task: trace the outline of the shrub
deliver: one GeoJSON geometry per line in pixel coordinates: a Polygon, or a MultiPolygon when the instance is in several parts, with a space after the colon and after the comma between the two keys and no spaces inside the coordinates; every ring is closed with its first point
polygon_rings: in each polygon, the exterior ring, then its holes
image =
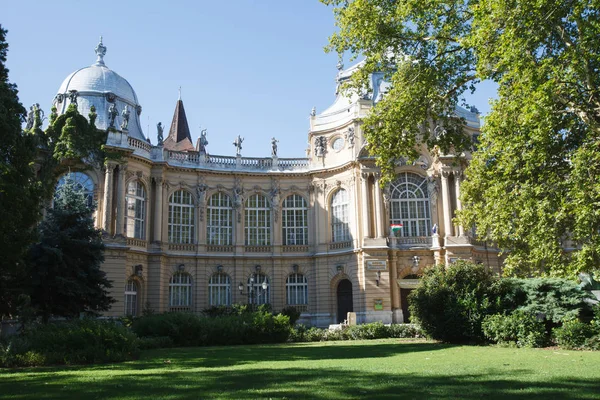
{"type": "Polygon", "coordinates": [[[597,351],[600,350],[600,334],[598,334],[586,340],[584,344],[583,349],[589,350],[593,350],[597,351]]]}
{"type": "Polygon", "coordinates": [[[141,350],[145,350],[161,348],[166,348],[173,347],[174,344],[172,339],[167,336],[160,336],[156,337],[144,337],[139,339],[139,347],[141,350]]]}
{"type": "MultiPolygon", "coordinates": [[[[562,326],[554,329],[553,332],[554,339],[559,346],[569,349],[574,349],[583,348],[586,344],[587,340],[600,333],[593,328],[595,327],[591,324],[581,322],[578,320],[570,320],[564,321],[562,326]]],[[[593,341],[588,344],[592,345],[593,341]]]]}
{"type": "Polygon", "coordinates": [[[421,330],[416,325],[412,324],[393,324],[388,327],[389,333],[389,338],[416,338],[424,336],[421,330]]]}
{"type": "Polygon", "coordinates": [[[325,335],[325,329],[315,328],[317,327],[312,327],[307,330],[306,331],[304,335],[305,341],[310,342],[312,342],[323,341],[326,336],[325,335]]]}
{"type": "Polygon", "coordinates": [[[10,338],[6,344],[0,349],[0,362],[5,366],[29,366],[63,364],[79,364],[113,362],[123,361],[136,358],[139,354],[138,339],[129,329],[115,322],[92,319],[85,319],[47,324],[33,327],[21,335],[10,338]]]}
{"type": "Polygon", "coordinates": [[[292,306],[289,306],[282,309],[281,314],[288,316],[290,321],[290,325],[294,326],[301,315],[301,312],[296,309],[296,308],[292,306]]]}
{"type": "Polygon", "coordinates": [[[561,321],[578,318],[583,311],[589,308],[585,300],[590,298],[591,294],[581,289],[574,281],[558,278],[542,278],[514,279],[503,279],[504,289],[501,300],[502,306],[506,311],[521,310],[532,315],[541,316],[550,322],[549,327],[558,325],[561,321]]]}
{"type": "Polygon", "coordinates": [[[426,335],[434,339],[453,343],[472,342],[479,342],[484,339],[481,327],[481,323],[486,316],[498,312],[501,307],[499,301],[502,288],[499,279],[480,265],[476,265],[470,262],[460,260],[448,266],[438,265],[426,270],[419,285],[409,296],[409,307],[411,315],[426,335]]]}
{"type": "Polygon", "coordinates": [[[344,330],[345,335],[352,340],[373,339],[377,339],[390,337],[388,327],[381,322],[376,322],[372,323],[364,324],[360,325],[350,326],[344,330]]]}
{"type": "Polygon", "coordinates": [[[482,324],[482,327],[485,337],[493,342],[503,344],[515,344],[519,347],[543,347],[547,342],[547,336],[544,324],[533,315],[520,311],[516,311],[508,315],[500,314],[490,315],[485,318],[482,324]]]}
{"type": "Polygon", "coordinates": [[[138,318],[132,326],[133,331],[142,338],[151,337],[169,337],[173,346],[203,346],[286,342],[290,333],[289,317],[280,314],[275,316],[268,312],[258,311],[253,313],[245,312],[239,315],[225,315],[213,317],[199,316],[188,313],[175,313],[159,314],[138,318]]]}

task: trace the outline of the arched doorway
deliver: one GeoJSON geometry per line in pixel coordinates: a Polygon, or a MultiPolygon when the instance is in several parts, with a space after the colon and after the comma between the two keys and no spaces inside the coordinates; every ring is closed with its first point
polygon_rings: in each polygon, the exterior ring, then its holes
{"type": "Polygon", "coordinates": [[[337,322],[342,323],[347,317],[347,312],[353,312],[352,283],[348,279],[344,279],[339,282],[337,289],[337,304],[338,308],[337,313],[337,322]]]}

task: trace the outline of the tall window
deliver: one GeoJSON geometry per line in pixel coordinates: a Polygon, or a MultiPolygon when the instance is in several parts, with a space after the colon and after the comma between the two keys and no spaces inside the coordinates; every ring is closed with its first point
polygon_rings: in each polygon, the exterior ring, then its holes
{"type": "Polygon", "coordinates": [[[431,230],[430,207],[429,198],[427,188],[427,178],[411,173],[406,172],[398,175],[397,179],[390,185],[390,224],[401,224],[402,228],[395,235],[405,237],[416,236],[429,236],[431,230]]]}
{"type": "Polygon", "coordinates": [[[269,203],[265,196],[254,194],[249,197],[246,202],[245,213],[245,245],[271,245],[271,211],[269,203]]]}
{"type": "Polygon", "coordinates": [[[94,185],[92,180],[87,174],[79,172],[70,172],[60,177],[58,181],[55,190],[55,196],[59,193],[62,187],[68,179],[72,182],[76,190],[82,191],[86,198],[89,207],[93,206],[93,197],[94,185]]]}
{"type": "Polygon", "coordinates": [[[143,185],[138,181],[133,181],[128,184],[126,196],[126,202],[127,206],[126,213],[126,236],[128,237],[140,239],[145,239],[146,198],[146,193],[143,185]]]}
{"type": "Polygon", "coordinates": [[[169,202],[168,237],[169,242],[187,244],[194,242],[194,206],[192,196],[190,193],[184,190],[175,191],[170,197],[169,202]]]}
{"type": "Polygon", "coordinates": [[[267,275],[260,273],[255,273],[248,278],[248,304],[270,304],[270,290],[269,279],[267,275]],[[263,282],[266,283],[266,289],[263,288],[263,282]]]}
{"type": "Polygon", "coordinates": [[[125,315],[135,317],[137,314],[137,303],[138,287],[136,281],[131,279],[127,281],[125,289],[125,315]]]}
{"type": "Polygon", "coordinates": [[[191,275],[184,273],[175,273],[171,278],[169,288],[169,304],[171,309],[180,310],[190,309],[192,300],[192,288],[191,275]]]}
{"type": "Polygon", "coordinates": [[[231,305],[231,281],[229,275],[222,273],[216,273],[211,276],[209,283],[209,302],[211,306],[227,306],[231,305]]]}
{"type": "Polygon", "coordinates": [[[289,275],[286,282],[286,297],[288,305],[304,305],[308,304],[308,284],[307,280],[305,276],[301,274],[295,273],[296,274],[289,275]]]}
{"type": "Polygon", "coordinates": [[[332,226],[332,242],[343,242],[351,240],[349,226],[349,218],[348,214],[349,200],[348,192],[343,189],[339,189],[333,196],[331,202],[332,226]]]}
{"type": "Polygon", "coordinates": [[[208,244],[213,245],[232,245],[233,214],[232,203],[230,197],[223,193],[219,192],[210,197],[207,206],[207,236],[208,244]]]}
{"type": "Polygon", "coordinates": [[[308,208],[305,199],[299,195],[295,194],[287,197],[284,201],[282,211],[282,212],[283,245],[308,245],[308,208]]]}

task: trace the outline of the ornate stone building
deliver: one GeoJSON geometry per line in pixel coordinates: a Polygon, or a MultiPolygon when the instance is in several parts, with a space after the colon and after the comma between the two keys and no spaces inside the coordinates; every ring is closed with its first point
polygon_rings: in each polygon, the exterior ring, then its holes
{"type": "MultiPolygon", "coordinates": [[[[452,216],[461,206],[459,195],[463,169],[470,156],[430,154],[425,148],[416,163],[399,163],[395,182],[382,190],[374,159],[368,155],[359,120],[388,90],[382,76],[372,75],[372,90],[363,96],[349,97],[337,92],[335,102],[322,113],[311,111],[308,158],[278,158],[277,141],[273,139],[271,157],[251,158],[241,156],[242,138],[236,139],[237,156],[208,155],[205,131],[194,146],[182,101],[178,99],[169,132],[163,141],[163,126],[157,126],[159,143],[152,146],[143,134],[139,118],[142,108],[130,84],[104,64],[105,46],[101,43],[96,47],[97,63],[68,75],[53,102],[60,114],[74,100],[81,115],[87,115],[92,104],[97,108],[97,128],[109,131],[106,146],[125,155],[119,162],[110,162],[101,170],[71,171],[72,176],[97,203],[96,222],[106,233],[105,270],[113,284],[112,295],[117,301],[107,315],[140,314],[145,307],[160,312],[185,309],[196,313],[211,306],[238,303],[270,303],[276,311],[290,305],[302,310],[301,322],[322,327],[345,319],[348,311],[356,312],[357,322],[401,322],[408,319],[406,295],[416,282],[420,271],[430,265],[465,257],[497,269],[498,253],[473,239],[467,230],[453,223],[452,216]]],[[[460,108],[457,112],[466,119],[465,134],[475,136],[480,132],[478,115],[460,108]]],[[[338,83],[348,78],[360,65],[338,72],[338,83]]]]}

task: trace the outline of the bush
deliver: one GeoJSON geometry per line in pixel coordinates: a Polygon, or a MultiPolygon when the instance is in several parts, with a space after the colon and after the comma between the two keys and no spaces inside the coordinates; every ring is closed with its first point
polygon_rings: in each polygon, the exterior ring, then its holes
{"type": "Polygon", "coordinates": [[[600,334],[598,334],[586,340],[584,344],[583,349],[588,350],[592,350],[596,351],[600,350],[600,334]]]}
{"type": "Polygon", "coordinates": [[[542,278],[516,279],[503,279],[504,289],[501,300],[503,308],[507,311],[520,310],[533,315],[540,316],[549,322],[548,328],[558,325],[561,321],[578,318],[583,311],[588,311],[589,307],[585,300],[590,298],[591,294],[578,286],[576,282],[570,280],[558,278],[542,278]]]}
{"type": "Polygon", "coordinates": [[[484,340],[481,324],[486,316],[500,311],[501,305],[499,301],[502,288],[499,279],[480,265],[476,265],[470,262],[460,260],[449,266],[438,265],[426,270],[419,285],[409,296],[409,307],[411,315],[426,335],[434,339],[452,343],[475,342],[480,342],[484,340]]]}
{"type": "Polygon", "coordinates": [[[105,321],[93,319],[85,319],[34,326],[21,335],[12,337],[0,348],[0,363],[4,366],[30,366],[64,364],[80,364],[114,362],[136,359],[139,354],[138,340],[136,336],[125,327],[112,321],[105,321]]]}
{"type": "Polygon", "coordinates": [[[520,311],[516,311],[508,315],[498,314],[487,316],[482,323],[482,327],[485,337],[493,342],[503,344],[514,344],[520,347],[543,347],[547,342],[547,336],[544,323],[536,318],[536,316],[520,311]]]}
{"type": "Polygon", "coordinates": [[[288,341],[295,342],[332,341],[343,340],[362,340],[386,338],[412,338],[421,337],[424,335],[417,326],[410,324],[395,324],[387,326],[380,322],[358,325],[335,330],[322,329],[313,327],[308,329],[304,325],[299,325],[293,330],[288,341]]]}
{"type": "Polygon", "coordinates": [[[144,337],[139,339],[139,347],[141,350],[145,350],[161,348],[168,348],[173,347],[174,344],[172,339],[167,336],[160,336],[156,337],[144,337]]]}
{"type": "Polygon", "coordinates": [[[290,325],[294,326],[300,317],[301,316],[301,312],[296,309],[296,308],[292,306],[289,306],[282,309],[281,314],[288,316],[290,321],[290,325]]]}
{"type": "Polygon", "coordinates": [[[416,325],[412,324],[393,324],[389,326],[389,338],[416,338],[424,336],[421,330],[416,325]]]}
{"type": "Polygon", "coordinates": [[[245,312],[239,315],[225,315],[213,317],[199,316],[188,313],[175,313],[159,314],[138,318],[132,326],[133,331],[142,338],[163,337],[169,337],[173,346],[200,346],[269,343],[278,343],[287,341],[290,334],[289,317],[280,314],[275,316],[268,312],[258,311],[253,313],[245,312]]]}
{"type": "MultiPolygon", "coordinates": [[[[600,334],[600,332],[596,331],[592,324],[584,323],[577,320],[566,320],[562,326],[554,329],[553,332],[554,339],[559,346],[569,349],[577,349],[582,348],[586,345],[586,341],[595,335],[600,334]]],[[[587,344],[593,347],[593,341],[591,341],[587,344]]]]}
{"type": "Polygon", "coordinates": [[[360,325],[350,326],[344,330],[344,334],[351,340],[375,339],[386,338],[390,337],[388,327],[381,322],[376,322],[372,323],[364,324],[360,325]]]}

